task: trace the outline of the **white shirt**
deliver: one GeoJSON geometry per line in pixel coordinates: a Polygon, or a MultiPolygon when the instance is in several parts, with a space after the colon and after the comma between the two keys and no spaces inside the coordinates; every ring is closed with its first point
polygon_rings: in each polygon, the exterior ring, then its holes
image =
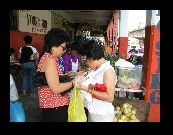
{"type": "MultiPolygon", "coordinates": [[[[30,47],[32,49],[33,53],[30,57],[30,60],[34,60],[34,53],[38,53],[36,49],[35,47],[31,46],[27,46],[25,47],[30,47]]],[[[21,50],[22,50],[22,46],[19,50],[20,53],[22,53],[21,50]]],[[[39,54],[36,55],[38,56],[39,54]]]]}
{"type": "MultiPolygon", "coordinates": [[[[87,107],[90,113],[99,114],[99,115],[114,114],[114,107],[112,103],[106,101],[100,100],[93,98],[92,97],[92,101],[86,99],[88,99],[88,93],[87,96],[84,97],[84,101],[85,107],[87,107]]],[[[87,88],[90,83],[94,85],[97,83],[99,84],[103,84],[103,75],[106,70],[111,69],[115,72],[113,67],[110,65],[110,61],[107,61],[103,64],[102,64],[100,68],[95,71],[93,70],[90,71],[86,77],[90,77],[85,81],[87,82],[83,82],[83,83],[87,88]]],[[[116,82],[115,83],[116,85],[116,82]]]]}
{"type": "Polygon", "coordinates": [[[10,62],[15,62],[16,61],[14,55],[10,55],[10,62]]]}

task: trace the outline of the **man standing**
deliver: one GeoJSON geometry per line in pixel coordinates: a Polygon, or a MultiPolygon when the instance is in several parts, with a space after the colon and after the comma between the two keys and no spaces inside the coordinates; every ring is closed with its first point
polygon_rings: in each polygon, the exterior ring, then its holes
{"type": "Polygon", "coordinates": [[[28,35],[27,34],[24,38],[25,44],[25,46],[21,47],[19,51],[19,55],[18,57],[22,65],[23,84],[22,86],[23,90],[23,94],[26,95],[26,91],[30,88],[30,96],[35,96],[35,91],[34,87],[33,82],[34,73],[36,72],[36,68],[38,65],[37,51],[35,47],[31,46],[32,41],[32,37],[28,35]],[[33,58],[34,55],[34,60],[33,58]]]}

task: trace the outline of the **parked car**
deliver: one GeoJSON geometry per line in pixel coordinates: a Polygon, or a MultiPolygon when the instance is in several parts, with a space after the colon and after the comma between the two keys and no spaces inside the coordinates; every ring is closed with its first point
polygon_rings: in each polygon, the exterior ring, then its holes
{"type": "Polygon", "coordinates": [[[144,48],[141,48],[139,49],[138,50],[139,53],[144,53],[144,48]]]}

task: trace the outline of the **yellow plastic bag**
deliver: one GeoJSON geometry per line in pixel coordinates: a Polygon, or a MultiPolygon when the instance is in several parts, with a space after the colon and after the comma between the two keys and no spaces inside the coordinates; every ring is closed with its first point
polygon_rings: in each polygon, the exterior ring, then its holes
{"type": "Polygon", "coordinates": [[[87,119],[84,108],[84,102],[82,98],[81,97],[80,92],[76,87],[75,85],[72,92],[72,96],[68,109],[68,122],[87,122],[87,119]]]}

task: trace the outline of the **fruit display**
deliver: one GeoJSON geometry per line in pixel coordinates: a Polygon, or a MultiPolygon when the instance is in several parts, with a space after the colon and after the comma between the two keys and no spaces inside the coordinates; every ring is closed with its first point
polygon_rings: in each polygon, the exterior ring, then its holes
{"type": "Polygon", "coordinates": [[[133,108],[131,104],[127,103],[124,103],[119,106],[115,106],[115,110],[114,111],[115,115],[114,122],[139,122],[139,120],[136,116],[136,110],[134,109],[133,108]]]}
{"type": "Polygon", "coordinates": [[[117,86],[121,88],[126,88],[139,89],[141,84],[142,70],[142,69],[135,68],[131,68],[117,67],[117,71],[118,69],[117,73],[118,79],[117,86]]]}

